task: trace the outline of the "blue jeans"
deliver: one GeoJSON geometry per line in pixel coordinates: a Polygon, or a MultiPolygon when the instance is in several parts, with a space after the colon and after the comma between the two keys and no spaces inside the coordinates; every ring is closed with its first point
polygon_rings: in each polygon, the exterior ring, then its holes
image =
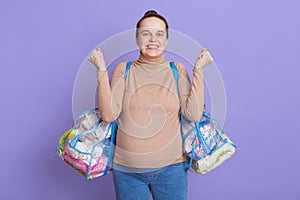
{"type": "Polygon", "coordinates": [[[148,172],[134,173],[121,170],[113,169],[112,171],[115,189],[116,196],[117,200],[150,200],[150,191],[154,200],[187,200],[187,195],[188,181],[187,170],[188,162],[181,162],[164,167],[157,170],[148,172]]]}

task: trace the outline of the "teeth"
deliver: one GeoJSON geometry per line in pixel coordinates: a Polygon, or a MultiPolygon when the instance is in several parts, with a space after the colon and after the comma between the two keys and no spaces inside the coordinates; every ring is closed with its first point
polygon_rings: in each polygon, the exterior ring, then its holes
{"type": "Polygon", "coordinates": [[[149,45],[146,47],[151,48],[158,48],[158,46],[156,45],[149,45]]]}

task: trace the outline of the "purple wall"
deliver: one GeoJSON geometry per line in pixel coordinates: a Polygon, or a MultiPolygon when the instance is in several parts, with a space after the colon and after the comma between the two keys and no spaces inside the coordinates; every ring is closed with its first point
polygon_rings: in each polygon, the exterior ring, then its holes
{"type": "Polygon", "coordinates": [[[299,187],[300,183],[299,141],[300,97],[299,93],[300,39],[299,2],[295,0],[279,1],[270,0],[260,1],[256,0],[248,1],[229,0],[225,1],[191,1],[175,3],[171,0],[157,1],[92,1],[45,1],[29,0],[27,1],[0,1],[1,35],[0,39],[1,49],[0,81],[1,85],[1,132],[2,142],[0,146],[1,154],[1,176],[0,199],[8,200],[63,199],[114,199],[113,183],[111,175],[88,182],[68,166],[56,155],[55,150],[59,138],[64,131],[68,129],[72,121],[72,90],[77,71],[85,58],[96,45],[113,35],[132,28],[147,9],[155,9],[167,18],[171,28],[186,34],[210,50],[221,72],[227,94],[227,111],[224,129],[238,146],[236,155],[213,172],[206,175],[189,174],[189,199],[223,199],[237,200],[288,199],[293,200],[300,199],[299,187]]]}

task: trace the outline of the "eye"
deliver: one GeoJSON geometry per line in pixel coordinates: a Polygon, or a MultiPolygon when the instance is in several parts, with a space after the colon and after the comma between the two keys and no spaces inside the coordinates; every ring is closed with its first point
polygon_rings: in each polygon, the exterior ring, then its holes
{"type": "Polygon", "coordinates": [[[145,32],[143,33],[142,34],[143,37],[148,37],[149,35],[149,33],[147,32],[145,32]]]}
{"type": "Polygon", "coordinates": [[[165,37],[165,33],[161,31],[160,31],[156,33],[156,37],[160,38],[164,38],[165,37]]]}

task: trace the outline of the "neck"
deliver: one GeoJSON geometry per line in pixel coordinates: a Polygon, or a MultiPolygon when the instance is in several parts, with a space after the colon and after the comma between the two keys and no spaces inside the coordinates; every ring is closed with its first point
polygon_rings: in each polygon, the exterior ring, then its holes
{"type": "Polygon", "coordinates": [[[164,53],[162,53],[162,54],[155,57],[150,57],[145,55],[140,52],[140,55],[138,60],[137,61],[138,63],[145,64],[161,64],[165,62],[164,55],[164,53]]]}

